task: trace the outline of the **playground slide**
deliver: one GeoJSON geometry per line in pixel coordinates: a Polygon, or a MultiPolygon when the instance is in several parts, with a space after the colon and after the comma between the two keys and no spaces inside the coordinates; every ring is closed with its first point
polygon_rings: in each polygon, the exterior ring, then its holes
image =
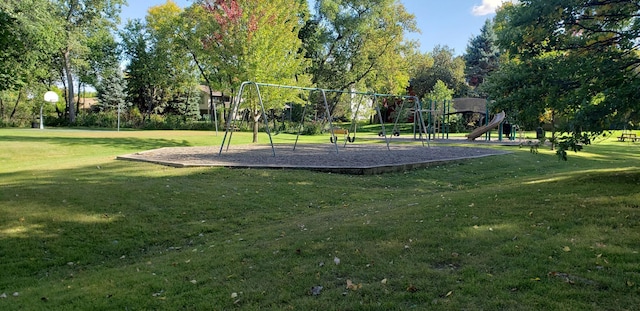
{"type": "Polygon", "coordinates": [[[498,127],[503,120],[504,120],[506,115],[504,111],[503,111],[494,116],[494,117],[489,123],[488,125],[482,126],[475,129],[474,131],[467,135],[467,139],[470,140],[474,140],[478,137],[494,128],[498,127]]]}

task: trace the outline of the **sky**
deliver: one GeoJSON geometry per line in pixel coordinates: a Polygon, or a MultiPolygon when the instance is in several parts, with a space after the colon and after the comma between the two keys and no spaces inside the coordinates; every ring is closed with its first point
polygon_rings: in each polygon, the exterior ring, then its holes
{"type": "MultiPolygon", "coordinates": [[[[436,46],[447,46],[453,49],[456,55],[464,54],[470,39],[479,34],[481,28],[487,19],[495,17],[495,9],[508,0],[400,0],[408,12],[414,15],[421,33],[408,34],[406,38],[418,41],[422,52],[429,52],[436,46]]],[[[123,7],[121,17],[124,22],[128,19],[144,18],[149,7],[166,3],[166,0],[129,0],[128,6],[123,7]]],[[[193,2],[189,0],[174,0],[175,3],[182,7],[188,6],[193,2]]]]}

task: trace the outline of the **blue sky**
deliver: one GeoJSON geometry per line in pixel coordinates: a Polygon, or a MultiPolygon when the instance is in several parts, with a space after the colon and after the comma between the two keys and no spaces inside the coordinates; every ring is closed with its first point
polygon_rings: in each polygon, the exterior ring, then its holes
{"type": "MultiPolygon", "coordinates": [[[[422,52],[429,52],[437,45],[446,45],[455,50],[456,55],[463,54],[470,39],[474,36],[478,35],[485,20],[495,16],[495,8],[506,0],[400,0],[408,12],[415,15],[421,34],[409,34],[408,38],[419,41],[422,52]]],[[[136,18],[144,18],[149,7],[165,3],[167,0],[129,0],[129,5],[123,8],[121,17],[123,21],[136,18]]],[[[182,7],[190,5],[193,1],[187,0],[174,0],[175,3],[182,7]]]]}

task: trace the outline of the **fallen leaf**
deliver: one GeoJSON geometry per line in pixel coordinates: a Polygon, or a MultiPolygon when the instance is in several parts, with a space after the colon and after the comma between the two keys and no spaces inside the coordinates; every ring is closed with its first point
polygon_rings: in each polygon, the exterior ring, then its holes
{"type": "Polygon", "coordinates": [[[453,291],[449,291],[445,296],[446,297],[448,297],[452,295],[453,293],[453,291]]]}
{"type": "Polygon", "coordinates": [[[388,280],[386,279],[388,278],[383,278],[385,279],[381,280],[381,283],[384,285],[386,285],[388,280]]]}
{"type": "Polygon", "coordinates": [[[407,288],[406,290],[409,292],[414,293],[418,291],[418,288],[416,287],[412,284],[410,284],[407,288]]]}
{"type": "Polygon", "coordinates": [[[563,249],[563,251],[568,252],[572,251],[571,250],[569,246],[564,246],[563,249]]]}
{"type": "Polygon", "coordinates": [[[192,284],[197,284],[197,280],[194,279],[190,281],[192,284]]]}
{"type": "Polygon", "coordinates": [[[632,287],[636,284],[632,281],[628,280],[626,282],[627,286],[632,287]]]}
{"type": "Polygon", "coordinates": [[[238,294],[236,292],[232,292],[234,293],[231,293],[231,298],[234,299],[238,297],[238,294]]]}
{"type": "Polygon", "coordinates": [[[357,284],[352,283],[352,281],[348,279],[347,278],[346,284],[347,282],[346,288],[354,291],[359,289],[363,286],[362,285],[361,283],[357,284]]]}

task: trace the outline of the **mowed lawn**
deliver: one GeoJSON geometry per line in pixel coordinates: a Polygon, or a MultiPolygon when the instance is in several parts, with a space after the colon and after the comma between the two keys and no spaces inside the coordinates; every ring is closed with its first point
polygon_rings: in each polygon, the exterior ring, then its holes
{"type": "MultiPolygon", "coordinates": [[[[0,310],[498,310],[637,310],[640,304],[640,143],[601,139],[578,154],[571,153],[568,162],[559,161],[553,152],[542,148],[537,155],[524,148],[494,146],[512,153],[399,173],[370,176],[355,176],[292,170],[205,168],[173,168],[151,164],[115,160],[115,156],[161,147],[210,145],[218,149],[224,133],[176,131],[111,131],[0,129],[0,310]]],[[[249,133],[235,133],[232,144],[249,142],[249,133]]],[[[308,142],[328,143],[328,137],[301,138],[308,142]]],[[[292,142],[295,137],[280,134],[275,139],[292,142]]]]}

